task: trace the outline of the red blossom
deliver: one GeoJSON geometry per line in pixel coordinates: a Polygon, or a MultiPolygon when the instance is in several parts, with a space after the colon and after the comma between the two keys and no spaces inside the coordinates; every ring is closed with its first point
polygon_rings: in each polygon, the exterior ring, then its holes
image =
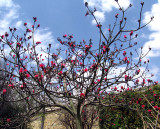
{"type": "Polygon", "coordinates": [[[86,94],[82,93],[81,92],[80,97],[85,97],[85,95],[86,94]]]}
{"type": "Polygon", "coordinates": [[[36,42],[37,45],[42,43],[39,41],[36,42]]]}
{"type": "Polygon", "coordinates": [[[115,17],[118,18],[118,15],[120,14],[116,14],[115,17]]]}
{"type": "Polygon", "coordinates": [[[31,76],[28,74],[26,74],[26,77],[29,78],[31,76]]]}
{"type": "Polygon", "coordinates": [[[137,102],[136,100],[136,104],[139,104],[138,100],[137,102]]]}
{"type": "Polygon", "coordinates": [[[25,30],[28,32],[32,32],[33,31],[29,29],[25,30]]]}
{"type": "Polygon", "coordinates": [[[36,73],[35,78],[38,78],[38,75],[36,73]]]}
{"type": "Polygon", "coordinates": [[[10,87],[14,88],[14,85],[12,84],[8,84],[8,87],[10,87]]]}
{"type": "Polygon", "coordinates": [[[127,61],[127,57],[124,57],[123,61],[124,59],[125,63],[127,61]]]}
{"type": "Polygon", "coordinates": [[[86,68],[82,71],[87,72],[89,70],[86,68]]]}
{"type": "Polygon", "coordinates": [[[63,71],[61,71],[57,74],[61,76],[63,73],[63,71]]]}
{"type": "Polygon", "coordinates": [[[126,55],[126,51],[123,51],[123,55],[125,56],[126,55]]]}
{"type": "Polygon", "coordinates": [[[126,74],[125,76],[125,81],[128,81],[128,77],[129,78],[126,74]]]}
{"type": "Polygon", "coordinates": [[[157,81],[154,82],[156,86],[158,83],[158,81],[157,81]]]}
{"type": "Polygon", "coordinates": [[[67,36],[67,34],[63,35],[64,38],[68,37],[67,36]]]}
{"type": "Polygon", "coordinates": [[[146,107],[144,106],[146,105],[141,105],[142,108],[146,107]]]}
{"type": "Polygon", "coordinates": [[[41,75],[41,79],[45,76],[41,75]]]}
{"type": "Polygon", "coordinates": [[[23,68],[20,68],[19,73],[23,73],[23,68]]]}
{"type": "Polygon", "coordinates": [[[24,72],[27,72],[27,69],[24,69],[24,72]]]}
{"type": "Polygon", "coordinates": [[[37,17],[33,17],[34,22],[36,22],[37,21],[37,17]]]}
{"type": "Polygon", "coordinates": [[[5,89],[3,89],[3,94],[6,94],[7,90],[5,89]]]}
{"type": "Polygon", "coordinates": [[[65,66],[65,64],[61,64],[61,68],[64,68],[65,66]]]}
{"type": "Polygon", "coordinates": [[[154,108],[157,109],[159,107],[155,105],[154,108]]]}
{"type": "Polygon", "coordinates": [[[24,23],[24,26],[28,25],[26,24],[28,23],[24,23]]]}
{"type": "Polygon", "coordinates": [[[44,68],[44,64],[39,64],[40,69],[41,68],[44,68]]]}
{"type": "Polygon", "coordinates": [[[10,118],[7,118],[7,119],[8,124],[11,120],[10,118]]]}
{"type": "Polygon", "coordinates": [[[133,35],[133,31],[131,31],[130,34],[130,36],[133,35]]]}
{"type": "Polygon", "coordinates": [[[114,87],[115,92],[117,89],[117,87],[114,87]]]}
{"type": "Polygon", "coordinates": [[[52,61],[51,60],[51,64],[53,67],[57,65],[52,61]]]}
{"type": "Polygon", "coordinates": [[[97,26],[99,29],[102,25],[101,24],[97,24],[97,26]]]}

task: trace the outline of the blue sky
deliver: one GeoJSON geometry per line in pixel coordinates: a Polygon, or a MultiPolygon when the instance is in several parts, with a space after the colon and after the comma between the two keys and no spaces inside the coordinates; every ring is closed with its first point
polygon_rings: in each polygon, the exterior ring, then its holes
{"type": "MultiPolygon", "coordinates": [[[[94,45],[98,44],[98,29],[93,21],[93,18],[90,16],[85,17],[86,9],[83,2],[87,1],[90,7],[96,7],[97,11],[96,15],[98,19],[102,24],[104,32],[107,32],[108,28],[108,24],[112,25],[114,21],[114,17],[116,13],[120,13],[118,10],[116,2],[113,0],[44,0],[0,0],[0,34],[4,34],[7,31],[9,27],[17,27],[18,31],[20,32],[24,30],[23,22],[27,22],[30,25],[32,25],[32,17],[38,17],[38,22],[41,26],[35,35],[35,40],[40,41],[44,43],[41,47],[46,48],[45,44],[49,44],[50,43],[54,44],[55,49],[60,46],[57,41],[57,37],[62,37],[63,34],[73,34],[74,38],[77,42],[84,40],[88,41],[92,37],[94,45]]],[[[142,30],[138,32],[139,37],[137,40],[140,46],[144,45],[144,50],[147,51],[149,45],[152,49],[152,52],[145,58],[150,60],[150,68],[151,72],[155,75],[154,80],[158,80],[160,83],[160,24],[159,26],[160,20],[160,0],[144,0],[145,4],[144,3],[143,18],[143,23],[149,22],[150,17],[154,15],[154,19],[152,23],[142,30]]],[[[135,27],[139,16],[140,4],[141,1],[137,0],[119,0],[120,3],[125,9],[130,3],[134,4],[132,8],[128,10],[126,16],[129,20],[128,21],[128,25],[131,29],[135,27]]]]}

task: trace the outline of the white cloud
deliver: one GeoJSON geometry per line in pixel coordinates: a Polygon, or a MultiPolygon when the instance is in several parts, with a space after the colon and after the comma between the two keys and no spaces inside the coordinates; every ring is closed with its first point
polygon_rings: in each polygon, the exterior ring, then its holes
{"type": "MultiPolygon", "coordinates": [[[[40,44],[36,47],[36,51],[38,54],[42,54],[42,59],[45,59],[45,57],[46,55],[46,58],[48,54],[47,54],[41,50],[44,49],[42,50],[47,51],[47,48],[49,44],[53,45],[50,47],[56,49],[58,46],[58,44],[56,44],[53,36],[52,37],[52,32],[48,31],[50,30],[46,28],[42,29],[38,29],[35,33],[34,35],[35,43],[38,41],[39,41],[42,43],[40,44]]],[[[44,64],[45,62],[45,60],[44,60],[44,64]]]]}
{"type": "Polygon", "coordinates": [[[151,47],[152,49],[152,50],[147,56],[147,58],[151,57],[155,57],[160,56],[160,24],[159,26],[160,18],[160,0],[157,1],[159,2],[153,5],[152,6],[151,11],[146,12],[144,15],[145,17],[143,22],[146,23],[149,21],[152,16],[154,16],[154,18],[152,22],[148,25],[149,30],[153,32],[149,35],[149,41],[145,43],[144,48],[144,52],[148,51],[148,47],[151,47]]]}
{"type": "MultiPolygon", "coordinates": [[[[118,9],[119,7],[117,3],[116,4],[115,0],[84,0],[84,2],[88,2],[88,5],[91,7],[96,7],[98,11],[99,12],[95,13],[96,17],[97,18],[99,22],[104,22],[105,20],[105,15],[103,15],[107,12],[109,12],[113,10],[113,8],[114,8],[118,9]]],[[[119,5],[120,3],[121,7],[127,8],[129,5],[131,0],[119,0],[119,5]]],[[[91,22],[95,24],[95,22],[93,21],[91,22]]]]}
{"type": "Polygon", "coordinates": [[[14,4],[12,0],[0,0],[0,34],[3,34],[8,31],[8,29],[10,26],[15,24],[14,20],[18,18],[19,17],[18,12],[20,6],[15,4],[14,4]]]}
{"type": "Polygon", "coordinates": [[[15,27],[18,28],[22,28],[22,23],[24,23],[20,20],[16,22],[15,27]]]}
{"type": "Polygon", "coordinates": [[[0,0],[0,7],[10,7],[14,6],[13,2],[11,1],[13,0],[0,0]]]}

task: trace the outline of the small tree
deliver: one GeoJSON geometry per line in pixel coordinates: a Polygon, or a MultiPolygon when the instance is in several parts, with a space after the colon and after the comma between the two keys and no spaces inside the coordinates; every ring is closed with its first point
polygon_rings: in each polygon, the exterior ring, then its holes
{"type": "MultiPolygon", "coordinates": [[[[113,26],[109,25],[107,36],[104,34],[102,25],[98,22],[94,14],[97,9],[91,10],[88,6],[87,1],[85,4],[87,11],[86,15],[92,15],[96,22],[100,37],[99,40],[98,48],[91,47],[95,44],[91,40],[87,41],[84,40],[79,43],[73,40],[73,35],[63,35],[63,39],[58,38],[58,40],[65,50],[59,49],[53,52],[52,49],[52,44],[48,44],[47,51],[41,48],[41,52],[45,53],[45,57],[37,51],[38,46],[43,43],[40,41],[35,41],[34,36],[35,31],[41,26],[37,22],[37,18],[33,16],[34,23],[30,29],[26,22],[25,24],[26,30],[23,37],[16,35],[16,28],[10,28],[10,33],[6,33],[1,36],[1,46],[0,57],[10,69],[0,69],[9,74],[9,80],[8,87],[18,94],[18,97],[11,98],[7,101],[22,102],[26,103],[26,111],[24,115],[25,121],[37,112],[50,108],[50,112],[54,107],[58,107],[68,112],[75,120],[76,129],[80,129],[84,128],[83,119],[84,109],[88,106],[95,106],[98,108],[102,106],[110,107],[115,105],[122,106],[128,106],[128,101],[123,102],[128,98],[120,98],[115,101],[109,96],[105,99],[106,95],[113,91],[116,93],[128,90],[134,90],[134,88],[145,86],[147,68],[149,61],[142,62],[143,59],[151,49],[150,48],[146,54],[142,52],[143,48],[140,49],[140,52],[137,51],[133,52],[133,47],[137,46],[137,42],[132,43],[133,38],[134,40],[139,36],[135,33],[144,27],[152,21],[153,17],[151,19],[147,24],[142,25],[142,9],[145,2],[141,2],[141,9],[139,18],[137,28],[128,30],[126,28],[127,20],[125,13],[132,5],[130,4],[127,9],[122,8],[117,1],[121,15],[117,14],[115,16],[115,21],[113,26]],[[133,60],[134,52],[137,56],[138,60],[133,60]],[[5,49],[8,49],[9,53],[5,53],[5,49]],[[145,70],[140,68],[145,66],[145,70]],[[65,53],[65,56],[59,57],[65,53]],[[139,82],[141,78],[143,82],[139,82]]],[[[1,94],[5,95],[7,91],[1,94]]]]}

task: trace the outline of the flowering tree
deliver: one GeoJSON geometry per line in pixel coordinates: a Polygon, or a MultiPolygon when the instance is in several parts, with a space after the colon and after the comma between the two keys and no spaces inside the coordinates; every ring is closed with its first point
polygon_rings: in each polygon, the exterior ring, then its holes
{"type": "MultiPolygon", "coordinates": [[[[37,22],[37,18],[33,17],[34,22],[31,28],[25,22],[24,25],[26,29],[24,36],[16,35],[16,28],[9,28],[11,33],[6,33],[1,36],[0,58],[5,62],[6,66],[5,68],[0,68],[0,70],[8,74],[9,80],[4,83],[7,86],[12,90],[11,92],[16,95],[4,101],[21,102],[26,103],[25,108],[26,112],[23,115],[24,120],[26,120],[38,112],[41,111],[45,112],[46,109],[55,110],[53,107],[57,107],[68,112],[75,120],[76,129],[84,128],[84,123],[82,124],[83,119],[84,119],[82,114],[87,110],[83,110],[88,106],[95,106],[98,108],[102,106],[110,107],[115,105],[120,106],[124,106],[128,105],[128,101],[124,102],[121,98],[114,102],[111,97],[106,97],[107,93],[109,96],[111,92],[122,92],[126,90],[133,90],[138,87],[145,86],[146,84],[146,73],[148,70],[148,65],[149,61],[142,62],[143,59],[151,49],[150,47],[147,53],[143,53],[143,48],[141,47],[140,51],[133,51],[133,47],[137,46],[137,42],[131,43],[139,36],[135,33],[144,27],[152,21],[153,17],[151,19],[147,24],[142,25],[142,10],[144,3],[141,1],[141,8],[137,28],[133,29],[126,29],[127,20],[125,13],[132,5],[130,4],[126,10],[119,5],[118,0],[115,0],[119,7],[120,14],[116,14],[113,26],[109,25],[107,34],[104,33],[102,25],[98,22],[94,14],[96,10],[89,9],[87,1],[85,4],[87,11],[86,16],[92,15],[96,22],[99,33],[99,43],[97,48],[93,47],[94,44],[90,38],[89,42],[84,40],[79,43],[73,40],[73,35],[63,35],[63,38],[58,38],[58,42],[63,46],[63,49],[57,49],[57,51],[52,52],[52,44],[48,44],[47,50],[41,49],[41,53],[37,47],[44,43],[40,41],[35,41],[34,36],[35,31],[41,26],[37,22]],[[136,56],[139,60],[133,60],[136,56]],[[65,55],[62,58],[61,55],[65,55]]],[[[2,96],[5,96],[8,91],[6,89],[2,89],[2,96]]],[[[154,83],[151,79],[148,83],[154,83]]],[[[8,123],[9,125],[12,121],[12,118],[8,123]]]]}

